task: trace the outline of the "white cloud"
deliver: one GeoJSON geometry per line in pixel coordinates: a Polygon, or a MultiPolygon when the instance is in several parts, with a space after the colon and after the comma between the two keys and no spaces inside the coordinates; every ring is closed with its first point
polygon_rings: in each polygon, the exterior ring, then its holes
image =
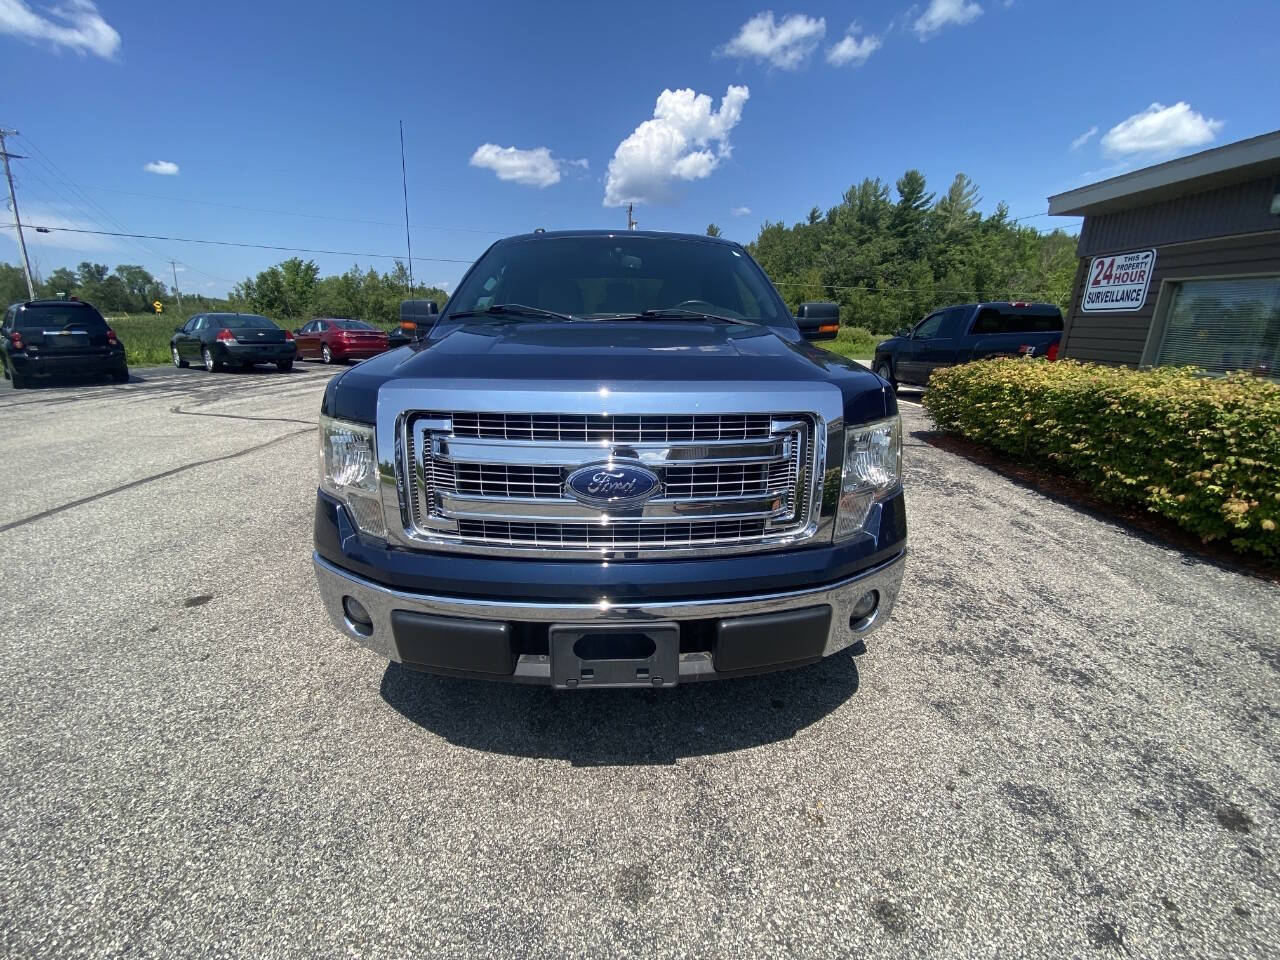
{"type": "Polygon", "coordinates": [[[983,9],[978,3],[965,0],[930,0],[928,7],[913,23],[912,28],[923,42],[939,30],[950,25],[963,25],[971,22],[983,13],[983,9]]]}
{"type": "Polygon", "coordinates": [[[38,13],[24,0],[0,0],[0,33],[9,34],[32,41],[45,41],[83,53],[92,53],[104,58],[113,58],[118,51],[121,43],[120,35],[100,15],[95,4],[89,0],[65,0],[59,5],[46,7],[38,13]]]}
{"type": "Polygon", "coordinates": [[[177,175],[179,172],[179,165],[171,161],[162,160],[145,163],[142,169],[147,172],[160,175],[177,175]]]}
{"type": "Polygon", "coordinates": [[[604,206],[619,206],[628,202],[659,202],[669,197],[671,180],[695,180],[707,177],[732,153],[728,135],[740,120],[750,90],[746,86],[730,85],[717,111],[712,111],[712,98],[691,89],[665,90],[657,97],[653,118],[643,122],[619,144],[607,167],[604,206]]]}
{"type": "Polygon", "coordinates": [[[734,207],[730,211],[732,216],[739,217],[751,215],[751,208],[745,205],[734,207]]]}
{"type": "Polygon", "coordinates": [[[817,47],[825,34],[826,25],[824,18],[812,18],[802,14],[791,14],[776,22],[772,11],[765,11],[744,22],[737,35],[717,52],[725,55],[766,61],[781,69],[794,69],[801,65],[817,47]]]}
{"type": "Polygon", "coordinates": [[[1129,117],[1109,130],[1101,139],[1102,150],[1111,155],[1119,155],[1148,152],[1170,152],[1203,145],[1212,141],[1224,125],[1223,121],[1207,118],[1193,110],[1186,102],[1181,101],[1168,108],[1159,103],[1152,103],[1147,109],[1129,117]]]}
{"type": "Polygon", "coordinates": [[[547,146],[526,150],[513,147],[501,147],[492,143],[485,143],[476,149],[470,160],[470,165],[492,170],[500,180],[543,188],[558,183],[561,179],[560,162],[555,159],[547,146]]]}
{"type": "Polygon", "coordinates": [[[1095,136],[1098,132],[1098,127],[1095,125],[1071,141],[1071,150],[1077,150],[1083,146],[1095,136]]]}
{"type": "Polygon", "coordinates": [[[833,66],[843,66],[849,64],[860,66],[877,50],[882,46],[882,38],[874,33],[859,37],[860,29],[858,23],[854,22],[850,26],[842,40],[827,49],[826,61],[833,66]]]}
{"type": "Polygon", "coordinates": [[[571,159],[563,161],[565,165],[578,167],[585,171],[585,170],[589,170],[589,161],[585,158],[581,158],[577,159],[571,159]]]}

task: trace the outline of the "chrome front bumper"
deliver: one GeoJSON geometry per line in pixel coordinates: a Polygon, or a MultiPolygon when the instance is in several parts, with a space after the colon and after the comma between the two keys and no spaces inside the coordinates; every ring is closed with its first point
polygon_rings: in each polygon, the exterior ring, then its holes
{"type": "MultiPolygon", "coordinates": [[[[663,623],[774,614],[826,605],[833,609],[823,657],[846,648],[879,628],[890,617],[900,589],[905,567],[905,551],[893,559],[842,581],[802,590],[719,599],[615,603],[603,597],[596,603],[541,603],[437,596],[392,589],[343,570],[316,554],[312,557],[320,592],[331,621],[344,636],[392,661],[400,661],[392,626],[393,610],[464,620],[517,623],[593,625],[663,623]],[[361,628],[346,615],[343,601],[349,597],[359,602],[372,619],[372,628],[361,628]],[[870,589],[878,593],[878,602],[873,614],[851,624],[854,606],[870,589]]],[[[519,655],[514,673],[504,679],[533,683],[551,683],[550,656],[538,654],[519,655]]],[[[679,677],[683,681],[716,678],[712,651],[680,653],[679,677]]]]}

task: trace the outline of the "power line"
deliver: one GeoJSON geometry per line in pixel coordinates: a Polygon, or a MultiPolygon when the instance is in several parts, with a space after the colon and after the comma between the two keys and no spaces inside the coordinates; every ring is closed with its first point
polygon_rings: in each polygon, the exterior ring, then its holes
{"type": "MultiPolygon", "coordinates": [[[[101,218],[83,207],[79,201],[70,198],[56,187],[52,187],[57,194],[92,221],[104,227],[111,227],[128,234],[128,228],[105,208],[90,197],[64,173],[50,157],[46,154],[28,137],[23,136],[24,143],[36,154],[35,160],[82,201],[101,214],[101,218]]],[[[148,255],[162,261],[169,259],[166,255],[148,247],[144,244],[131,241],[133,246],[148,255]]],[[[43,178],[37,178],[44,182],[43,178]]]]}
{"type": "MultiPolygon", "coordinates": [[[[299,248],[287,246],[204,239],[142,234],[24,223],[23,226],[41,233],[59,232],[176,242],[313,254],[379,258],[393,260],[404,259],[397,254],[392,254],[311,248],[299,248]]],[[[471,265],[474,260],[431,257],[414,257],[418,262],[432,262],[471,265]]]]}
{"type": "MultiPolygon", "coordinates": [[[[258,213],[346,223],[391,227],[400,227],[400,222],[334,216],[257,207],[231,203],[119,189],[97,185],[79,185],[81,189],[99,191],[131,196],[209,206],[258,213]]],[[[477,228],[432,224],[412,224],[412,229],[470,233],[493,236],[506,236],[520,231],[500,231],[477,228]]]]}
{"type": "Polygon", "coordinates": [[[864,286],[840,285],[799,281],[771,281],[776,286],[813,287],[828,290],[854,291],[874,295],[897,293],[972,293],[976,294],[995,291],[1011,293],[1025,293],[1046,296],[1052,295],[1053,291],[1043,289],[1034,291],[1016,287],[979,289],[954,287],[912,287],[892,285],[884,285],[871,289],[864,286]]]}
{"type": "MultiPolygon", "coordinates": [[[[22,140],[38,155],[34,158],[55,178],[72,190],[102,214],[124,233],[128,233],[128,229],[104,207],[86,194],[83,189],[69,179],[45,153],[25,135],[22,140]]],[[[86,209],[56,186],[47,182],[44,178],[32,171],[35,178],[90,220],[102,226],[108,226],[91,211],[86,209]]],[[[176,266],[172,257],[167,258],[157,251],[131,238],[127,238],[132,246],[146,254],[161,261],[167,260],[176,275],[176,266]]],[[[183,266],[214,281],[234,285],[234,281],[212,275],[191,264],[183,262],[183,266]]]]}

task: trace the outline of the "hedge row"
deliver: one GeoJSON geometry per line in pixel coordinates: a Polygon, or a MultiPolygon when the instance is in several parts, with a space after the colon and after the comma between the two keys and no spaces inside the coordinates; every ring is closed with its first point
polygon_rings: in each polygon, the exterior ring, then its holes
{"type": "Polygon", "coordinates": [[[1227,540],[1237,549],[1280,558],[1280,385],[1244,374],[1212,379],[1187,369],[1134,370],[1076,363],[1004,359],[972,363],[935,372],[922,402],[937,425],[1022,460],[1047,466],[1092,485],[1105,500],[1140,504],[1207,540],[1227,540]]]}

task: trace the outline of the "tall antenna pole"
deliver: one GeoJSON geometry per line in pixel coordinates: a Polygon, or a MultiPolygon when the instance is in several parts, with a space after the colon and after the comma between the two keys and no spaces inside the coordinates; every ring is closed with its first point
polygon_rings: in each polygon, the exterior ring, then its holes
{"type": "MultiPolygon", "coordinates": [[[[0,128],[0,157],[3,161],[3,168],[7,182],[18,242],[23,261],[24,272],[29,299],[35,300],[35,293],[27,250],[25,243],[17,201],[9,164],[10,155],[7,151],[4,138],[8,136],[16,136],[19,131],[0,128]]],[[[22,159],[21,155],[11,155],[16,159],[22,159]]]]}
{"type": "Polygon", "coordinates": [[[402,168],[402,186],[403,190],[406,233],[406,243],[408,254],[409,286],[409,295],[412,299],[414,283],[413,278],[412,253],[410,231],[409,210],[407,196],[407,177],[405,159],[403,128],[403,121],[399,121],[400,135],[400,144],[402,168]]]}
{"type": "Polygon", "coordinates": [[[180,313],[182,309],[182,304],[180,292],[178,285],[178,281],[176,273],[176,261],[170,260],[170,262],[173,274],[174,285],[174,289],[177,300],[177,305],[180,313]]]}

